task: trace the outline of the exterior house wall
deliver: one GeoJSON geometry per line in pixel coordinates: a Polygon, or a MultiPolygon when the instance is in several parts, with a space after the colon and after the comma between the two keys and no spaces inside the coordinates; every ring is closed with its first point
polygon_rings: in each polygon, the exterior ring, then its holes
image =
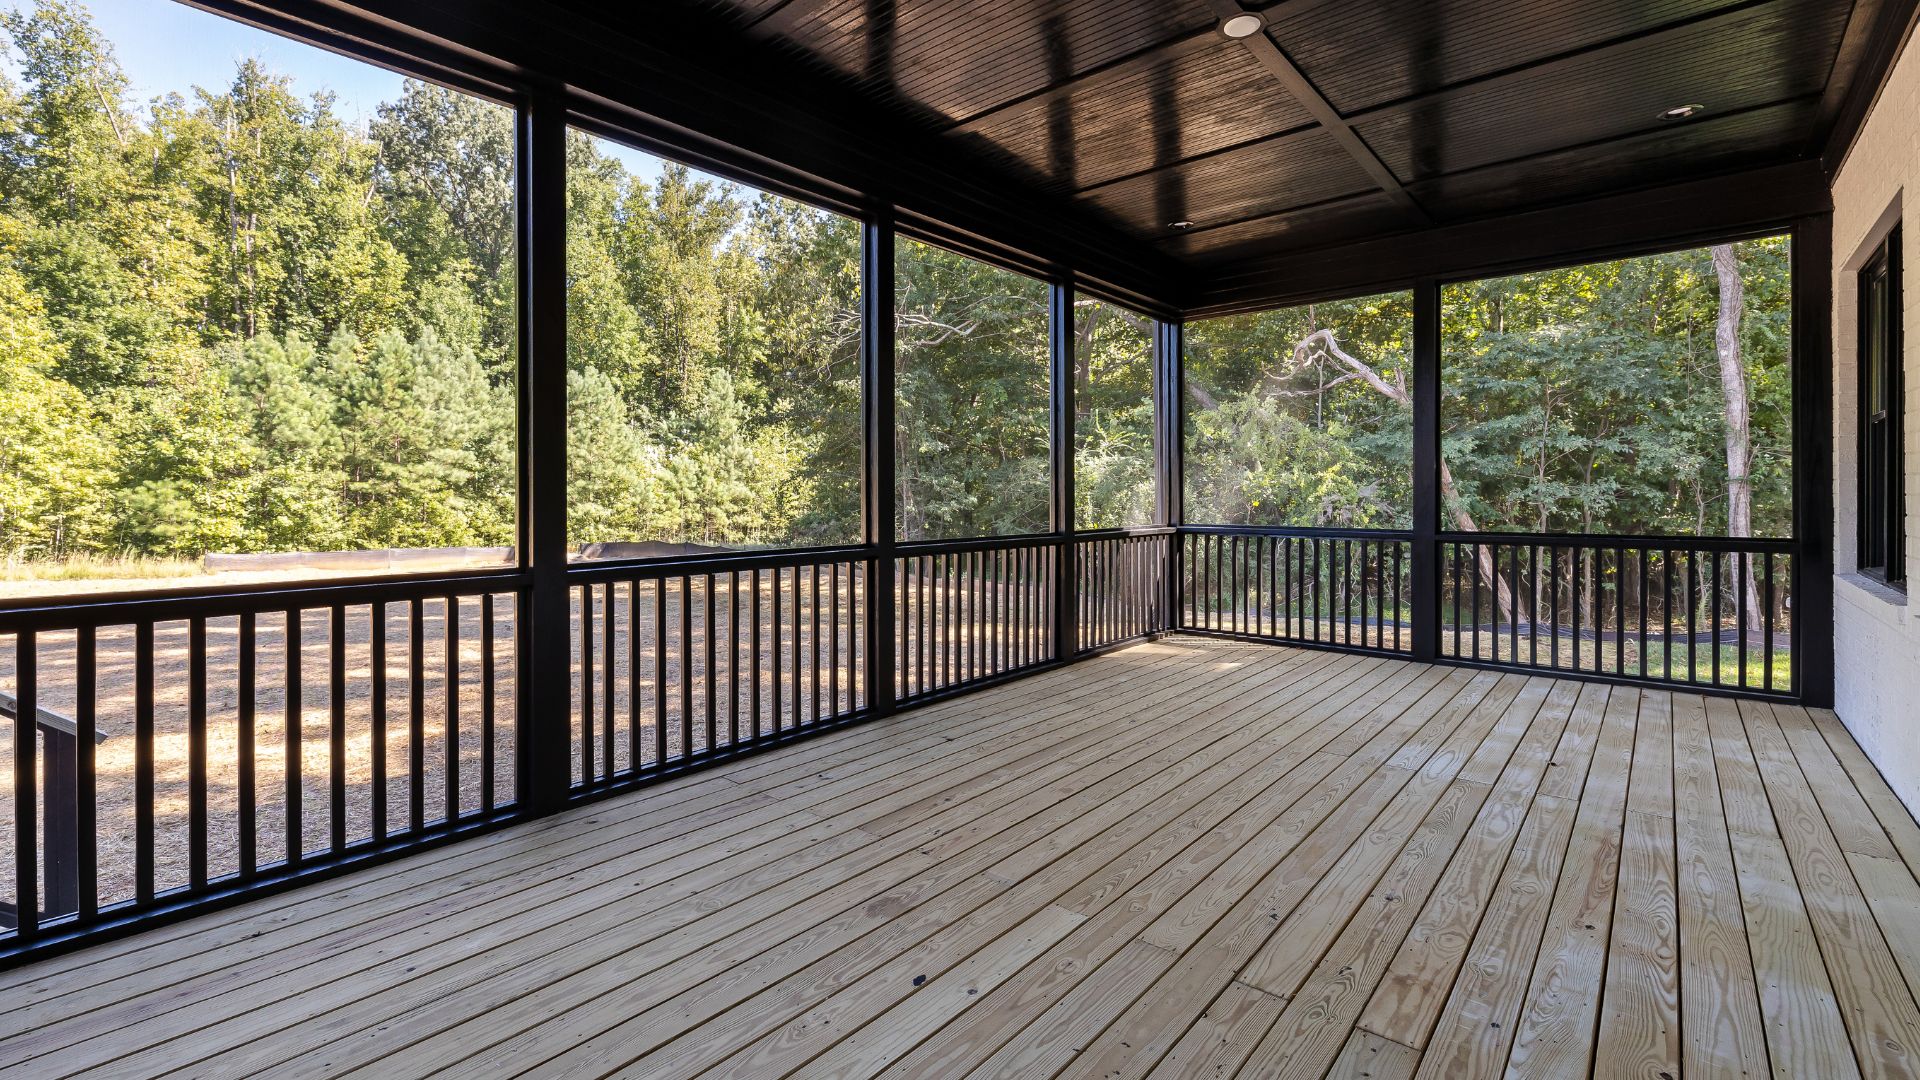
{"type": "MultiPolygon", "coordinates": [[[[1902,202],[1920,207],[1920,199],[1907,193],[1920,190],[1920,46],[1910,44],[1898,61],[1833,184],[1834,347],[1833,458],[1835,475],[1834,590],[1836,712],[1909,808],[1920,814],[1920,594],[1910,598],[1858,575],[1857,271],[1902,213],[1902,202]]],[[[1902,238],[1905,397],[1906,579],[1920,585],[1920,340],[1920,221],[1908,220],[1902,238]]]]}

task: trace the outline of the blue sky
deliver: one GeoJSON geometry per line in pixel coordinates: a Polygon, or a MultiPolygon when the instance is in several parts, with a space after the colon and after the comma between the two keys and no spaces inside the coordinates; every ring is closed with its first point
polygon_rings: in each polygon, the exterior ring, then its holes
{"type": "MultiPolygon", "coordinates": [[[[166,0],[85,0],[95,22],[109,42],[130,83],[130,104],[143,107],[154,97],[173,91],[189,97],[191,87],[222,88],[230,83],[236,64],[247,58],[259,59],[272,71],[293,77],[295,90],[303,96],[326,89],[336,95],[335,112],[348,123],[360,125],[374,118],[378,104],[399,97],[404,80],[400,74],[166,0]]],[[[602,141],[603,151],[620,157],[631,171],[650,180],[657,176],[660,162],[652,156],[602,141]]],[[[0,0],[0,10],[31,9],[32,0],[0,0]]],[[[4,63],[9,78],[18,79],[10,54],[4,63]]]]}

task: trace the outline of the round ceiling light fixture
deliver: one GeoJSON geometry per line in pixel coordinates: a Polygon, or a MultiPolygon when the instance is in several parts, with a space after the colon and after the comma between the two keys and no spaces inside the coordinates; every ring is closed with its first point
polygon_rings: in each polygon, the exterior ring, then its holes
{"type": "Polygon", "coordinates": [[[1695,103],[1676,106],[1665,110],[1658,114],[1658,120],[1669,122],[1689,119],[1695,116],[1703,110],[1705,106],[1695,103]]]}
{"type": "Polygon", "coordinates": [[[1263,22],[1260,16],[1250,13],[1241,13],[1221,21],[1219,29],[1227,37],[1233,39],[1243,39],[1252,36],[1262,30],[1263,22]]]}
{"type": "Polygon", "coordinates": [[[1167,226],[1170,230],[1177,231],[1186,231],[1195,227],[1195,223],[1191,220],[1182,219],[1169,222],[1167,226]]]}

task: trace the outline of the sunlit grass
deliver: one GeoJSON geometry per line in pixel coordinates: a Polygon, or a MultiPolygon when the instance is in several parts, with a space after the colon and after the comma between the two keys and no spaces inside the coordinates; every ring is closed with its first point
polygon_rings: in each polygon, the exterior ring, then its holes
{"type": "Polygon", "coordinates": [[[206,569],[197,559],[163,558],[125,554],[84,553],[57,560],[25,559],[10,555],[0,562],[0,581],[14,582],[178,578],[205,575],[206,569]]]}

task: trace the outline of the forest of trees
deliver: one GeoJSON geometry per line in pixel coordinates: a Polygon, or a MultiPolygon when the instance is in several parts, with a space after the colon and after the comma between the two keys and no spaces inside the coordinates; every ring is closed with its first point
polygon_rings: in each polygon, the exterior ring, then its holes
{"type": "MultiPolygon", "coordinates": [[[[510,109],[412,79],[361,131],[340,119],[328,94],[301,96],[288,78],[243,60],[229,83],[133,103],[112,47],[77,3],[46,0],[0,19],[17,82],[0,82],[0,410],[0,552],[14,560],[57,560],[85,553],[191,556],[211,552],[510,544],[514,527],[515,360],[513,119],[510,109]]],[[[859,531],[859,227],[852,220],[668,163],[642,177],[607,143],[578,131],[570,137],[568,209],[569,509],[571,542],[658,540],[719,545],[808,545],[856,541],[859,531]]],[[[1046,529],[1047,295],[1043,283],[903,239],[898,259],[902,535],[953,536],[1046,529]]],[[[1082,436],[1089,449],[1085,520],[1138,520],[1151,501],[1150,371],[1144,319],[1084,299],[1082,436]]]]}
{"type": "MultiPolygon", "coordinates": [[[[40,0],[0,16],[9,63],[0,72],[0,555],[14,562],[125,555],[511,544],[515,523],[516,345],[513,115],[508,108],[412,79],[362,125],[253,59],[238,62],[229,83],[134,101],[113,49],[78,3],[40,0]]],[[[846,218],[667,163],[644,175],[611,145],[577,131],[568,145],[569,540],[788,546],[851,542],[860,533],[859,225],[846,218]]],[[[1774,239],[1452,286],[1444,292],[1447,511],[1462,527],[1670,533],[1728,532],[1744,497],[1755,536],[1789,529],[1788,242],[1774,239]],[[1737,388],[1747,452],[1729,432],[1737,388]]],[[[1188,328],[1188,521],[1405,527],[1410,503],[1409,296],[1395,294],[1195,323],[1188,328]]],[[[903,238],[897,256],[899,531],[905,539],[1039,531],[1047,528],[1048,294],[1041,282],[903,238]]],[[[1079,296],[1075,301],[1076,519],[1081,528],[1146,523],[1152,509],[1151,322],[1119,307],[1079,296]]]]}
{"type": "MultiPolygon", "coordinates": [[[[1442,293],[1442,459],[1447,527],[1454,529],[1676,535],[1791,536],[1790,241],[1778,237],[1447,286],[1442,293]]],[[[1187,326],[1187,516],[1189,521],[1381,528],[1410,526],[1412,296],[1397,293],[1197,322],[1187,326]]]]}

